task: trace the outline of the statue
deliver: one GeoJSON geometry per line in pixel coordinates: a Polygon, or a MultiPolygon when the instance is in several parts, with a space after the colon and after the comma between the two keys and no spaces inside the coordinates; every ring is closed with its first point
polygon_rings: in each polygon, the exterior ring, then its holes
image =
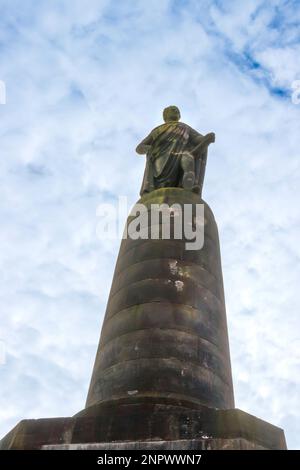
{"type": "Polygon", "coordinates": [[[149,135],[136,147],[137,154],[147,154],[146,166],[142,185],[140,193],[141,195],[159,188],[168,187],[181,187],[199,194],[201,196],[206,163],[208,144],[215,142],[215,133],[210,133],[204,136],[199,133],[186,124],[179,121],[181,116],[179,109],[175,106],[169,106],[163,110],[163,118],[165,123],[153,129],[149,135]]]}

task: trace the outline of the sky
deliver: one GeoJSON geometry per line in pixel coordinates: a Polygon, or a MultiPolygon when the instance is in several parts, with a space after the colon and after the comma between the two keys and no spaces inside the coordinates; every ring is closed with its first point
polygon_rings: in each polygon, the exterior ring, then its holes
{"type": "Polygon", "coordinates": [[[300,295],[299,191],[300,185],[300,108],[295,87],[300,79],[300,1],[270,0],[153,0],[149,2],[142,0],[0,0],[0,80],[6,89],[6,104],[0,104],[0,399],[0,437],[5,434],[22,419],[73,415],[84,406],[120,240],[102,240],[97,235],[97,206],[104,203],[117,203],[119,196],[126,196],[132,204],[138,199],[145,158],[134,153],[137,143],[162,121],[162,109],[173,103],[180,108],[183,121],[202,133],[216,132],[216,143],[210,147],[203,196],[213,210],[219,227],[236,407],[284,429],[289,449],[300,449],[300,295]]]}

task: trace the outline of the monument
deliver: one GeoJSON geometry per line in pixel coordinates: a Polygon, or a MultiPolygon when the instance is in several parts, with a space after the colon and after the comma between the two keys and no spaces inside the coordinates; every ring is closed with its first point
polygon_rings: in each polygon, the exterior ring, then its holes
{"type": "Polygon", "coordinates": [[[202,197],[202,190],[208,146],[216,140],[213,132],[204,136],[180,121],[180,112],[174,105],[163,112],[165,123],[155,128],[137,147],[137,153],[146,155],[146,167],[137,208],[130,213],[126,225],[114,274],[85,408],[73,417],[23,420],[3,438],[0,445],[2,449],[208,449],[286,449],[286,444],[283,430],[235,408],[230,358],[218,231],[213,213],[202,197]],[[198,228],[203,234],[199,244],[192,245],[190,234],[196,234],[198,228]],[[134,236],[128,236],[133,227],[139,227],[134,236]]]}

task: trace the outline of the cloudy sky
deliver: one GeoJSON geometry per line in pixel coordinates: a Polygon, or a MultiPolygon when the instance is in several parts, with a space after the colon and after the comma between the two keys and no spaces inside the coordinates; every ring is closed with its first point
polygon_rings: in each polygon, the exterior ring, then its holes
{"type": "Polygon", "coordinates": [[[298,1],[270,0],[151,0],[0,0],[0,79],[6,83],[6,104],[0,104],[0,254],[1,272],[0,295],[0,360],[0,436],[4,434],[23,418],[69,416],[80,410],[84,405],[119,244],[119,240],[103,241],[96,236],[97,206],[105,202],[116,202],[119,195],[127,196],[131,202],[137,200],[145,159],[135,154],[135,146],[161,119],[162,108],[172,103],[180,107],[183,120],[202,133],[215,131],[217,140],[210,150],[203,198],[212,206],[219,225],[236,402],[237,407],[285,429],[289,448],[300,448],[300,364],[299,349],[300,325],[299,266],[300,108],[292,98],[294,81],[300,80],[300,7],[298,1]]]}

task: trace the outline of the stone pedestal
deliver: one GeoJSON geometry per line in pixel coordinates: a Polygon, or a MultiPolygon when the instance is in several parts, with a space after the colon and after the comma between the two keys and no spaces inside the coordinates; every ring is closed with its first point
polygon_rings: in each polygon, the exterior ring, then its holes
{"type": "Polygon", "coordinates": [[[182,404],[178,406],[148,403],[136,404],[123,404],[116,405],[104,405],[89,410],[89,413],[69,418],[56,418],[21,421],[1,442],[1,449],[14,449],[18,450],[33,449],[44,449],[119,450],[222,450],[241,450],[286,449],[286,445],[283,430],[237,409],[227,410],[218,410],[202,407],[195,409],[188,408],[182,404]]]}
{"type": "MultiPolygon", "coordinates": [[[[194,216],[190,222],[194,229],[199,222],[197,218],[197,205],[204,205],[204,244],[195,250],[187,249],[187,237],[176,238],[172,232],[170,240],[160,238],[168,222],[163,220],[156,222],[160,239],[126,239],[122,240],[106,311],[85,409],[73,417],[21,421],[0,443],[2,449],[42,449],[60,448],[141,449],[286,449],[283,430],[234,408],[234,402],[219,242],[217,226],[211,209],[197,194],[178,188],[167,188],[154,191],[142,197],[139,203],[144,205],[149,216],[143,223],[141,229],[144,236],[153,226],[150,212],[152,204],[167,204],[172,228],[180,216],[184,217],[188,204],[194,216]]],[[[136,218],[129,216],[126,227],[136,218]]]]}
{"type": "MultiPolygon", "coordinates": [[[[217,226],[211,209],[197,194],[178,188],[167,188],[154,191],[142,197],[138,202],[146,208],[147,214],[140,229],[143,234],[149,237],[156,223],[160,239],[126,239],[122,241],[113,279],[87,399],[86,407],[110,401],[125,400],[134,396],[138,399],[156,398],[158,402],[162,399],[173,398],[186,401],[193,405],[203,405],[219,408],[234,408],[234,403],[221,263],[217,226]],[[177,240],[172,232],[173,225],[180,226],[186,215],[186,225],[193,224],[196,230],[196,205],[204,209],[204,225],[198,220],[198,231],[204,231],[204,245],[197,249],[187,249],[186,231],[182,229],[182,237],[177,240]],[[167,204],[169,218],[154,221],[155,205],[167,204]],[[171,225],[170,239],[161,239],[166,225],[171,225]],[[189,220],[189,209],[194,218],[189,220]]],[[[127,227],[134,220],[134,216],[128,216],[127,227]]]]}

